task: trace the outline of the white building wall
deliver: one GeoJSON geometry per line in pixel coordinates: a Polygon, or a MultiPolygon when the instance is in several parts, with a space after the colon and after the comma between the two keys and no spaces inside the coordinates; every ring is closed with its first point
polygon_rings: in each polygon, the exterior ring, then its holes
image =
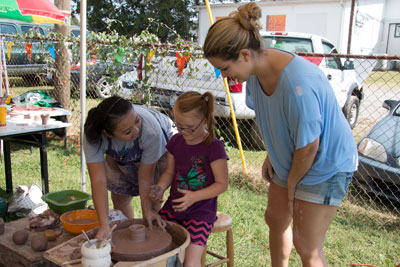
{"type": "MultiPolygon", "coordinates": [[[[292,31],[314,33],[325,37],[335,44],[341,53],[346,53],[347,49],[349,26],[351,7],[351,0],[345,0],[305,1],[278,1],[256,2],[262,10],[262,15],[261,22],[264,31],[266,28],[267,15],[286,15],[286,31],[292,31]]],[[[356,54],[382,53],[386,50],[387,34],[385,39],[385,27],[388,28],[388,22],[385,22],[384,18],[391,18],[391,21],[396,21],[396,15],[399,19],[400,0],[357,0],[355,8],[352,39],[351,46],[351,53],[356,54]]],[[[199,8],[199,44],[202,46],[210,24],[206,7],[203,6],[199,8]]],[[[218,17],[228,16],[230,12],[235,11],[240,4],[210,5],[214,21],[218,17]]]]}
{"type": "MultiPolygon", "coordinates": [[[[398,25],[400,22],[400,0],[386,0],[386,3],[384,11],[384,15],[383,32],[381,40],[381,47],[383,48],[382,52],[384,53],[388,53],[387,49],[388,45],[388,41],[393,41],[393,37],[392,35],[390,39],[389,37],[389,25],[397,23],[398,25]]],[[[400,56],[400,44],[398,47],[396,44],[397,49],[393,52],[391,51],[390,55],[396,55],[400,56]]]]}
{"type": "MultiPolygon", "coordinates": [[[[353,27],[352,39],[351,48],[351,53],[356,54],[378,54],[383,52],[382,44],[382,39],[383,21],[385,5],[386,0],[358,0],[355,5],[353,27]]],[[[350,13],[350,9],[345,9],[348,10],[350,13]]],[[[348,34],[348,31],[345,33],[348,34]]]]}
{"type": "MultiPolygon", "coordinates": [[[[303,32],[315,33],[323,36],[332,41],[335,45],[339,45],[341,27],[338,27],[338,18],[341,18],[341,9],[342,11],[340,1],[328,1],[323,3],[307,2],[309,3],[299,2],[256,2],[262,10],[262,16],[261,20],[263,30],[266,30],[267,15],[286,15],[286,31],[303,32]]],[[[206,8],[205,6],[200,8],[199,17],[199,44],[202,46],[210,24],[206,8]]],[[[237,10],[237,7],[243,4],[227,4],[223,5],[219,4],[210,6],[214,21],[219,17],[227,16],[233,11],[237,10]]]]}

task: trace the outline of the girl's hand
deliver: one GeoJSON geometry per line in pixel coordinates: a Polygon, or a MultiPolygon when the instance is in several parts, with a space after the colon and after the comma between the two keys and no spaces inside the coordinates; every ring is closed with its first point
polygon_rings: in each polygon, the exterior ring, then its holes
{"type": "Polygon", "coordinates": [[[146,210],[144,217],[145,215],[145,220],[147,221],[148,225],[149,228],[152,229],[154,224],[152,223],[155,221],[157,226],[158,226],[163,230],[165,231],[166,223],[161,217],[158,213],[152,210],[148,210],[147,212],[146,210]]]}
{"type": "Polygon", "coordinates": [[[262,168],[262,178],[269,183],[273,180],[270,179],[273,177],[274,173],[274,171],[268,156],[267,156],[264,161],[262,168]]]}
{"type": "Polygon", "coordinates": [[[101,241],[106,238],[110,238],[111,237],[111,233],[109,225],[107,223],[105,224],[100,226],[95,238],[99,241],[101,241]]]}
{"type": "Polygon", "coordinates": [[[180,203],[178,204],[173,206],[174,211],[178,212],[182,212],[188,209],[192,204],[196,202],[193,196],[193,191],[181,189],[178,188],[177,191],[183,194],[183,197],[176,199],[171,202],[176,203],[180,203]]]}
{"type": "Polygon", "coordinates": [[[151,187],[150,185],[150,190],[149,195],[150,199],[155,202],[159,202],[162,203],[163,201],[163,197],[164,191],[157,185],[152,185],[151,187]]]}

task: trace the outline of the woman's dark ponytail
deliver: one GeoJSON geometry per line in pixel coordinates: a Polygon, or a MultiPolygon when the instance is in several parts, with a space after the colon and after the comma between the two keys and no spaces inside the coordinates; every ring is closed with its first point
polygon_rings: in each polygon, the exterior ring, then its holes
{"type": "Polygon", "coordinates": [[[93,108],[89,110],[88,115],[85,122],[84,129],[85,136],[88,142],[94,144],[99,143],[101,146],[102,138],[102,134],[105,130],[108,134],[112,135],[116,127],[118,122],[121,117],[129,112],[133,107],[131,103],[127,100],[117,96],[113,96],[103,100],[98,106],[93,108]]]}

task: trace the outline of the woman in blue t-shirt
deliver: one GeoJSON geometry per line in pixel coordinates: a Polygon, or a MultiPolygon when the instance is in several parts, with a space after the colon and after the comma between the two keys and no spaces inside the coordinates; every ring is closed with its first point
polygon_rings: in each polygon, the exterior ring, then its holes
{"type": "Polygon", "coordinates": [[[324,239],[329,226],[346,192],[358,163],[356,145],[350,128],[337,102],[332,87],[322,71],[312,63],[294,54],[277,49],[263,47],[264,41],[259,32],[261,25],[258,21],[261,17],[261,9],[254,3],[247,3],[228,16],[219,20],[210,27],[203,48],[205,56],[213,66],[219,69],[224,77],[230,76],[241,82],[247,81],[246,90],[246,104],[255,110],[256,118],[268,153],[262,167],[262,175],[270,184],[265,219],[269,227],[269,237],[272,266],[287,266],[293,243],[300,256],[304,266],[328,266],[323,250],[324,239]]]}

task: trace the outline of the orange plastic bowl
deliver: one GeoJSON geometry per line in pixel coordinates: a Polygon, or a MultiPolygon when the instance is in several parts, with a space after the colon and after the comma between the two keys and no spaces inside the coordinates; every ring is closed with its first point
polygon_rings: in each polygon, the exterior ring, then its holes
{"type": "Polygon", "coordinates": [[[75,234],[81,234],[83,229],[86,232],[100,225],[99,223],[96,211],[88,209],[82,209],[80,210],[76,210],[64,213],[59,217],[62,223],[65,230],[70,233],[75,234]]]}

